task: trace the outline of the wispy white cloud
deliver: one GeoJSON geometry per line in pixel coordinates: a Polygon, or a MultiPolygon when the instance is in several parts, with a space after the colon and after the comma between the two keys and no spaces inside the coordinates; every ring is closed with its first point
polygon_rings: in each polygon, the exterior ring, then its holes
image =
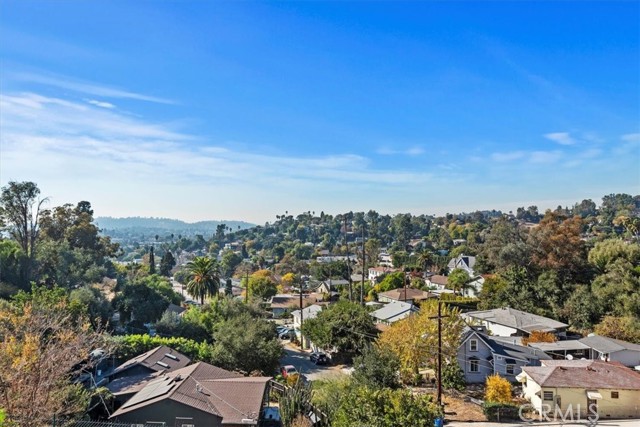
{"type": "Polygon", "coordinates": [[[400,155],[417,156],[425,153],[426,152],[424,148],[420,146],[415,146],[404,149],[391,148],[384,146],[386,147],[381,147],[376,150],[376,153],[382,155],[400,155]]]}
{"type": "Polygon", "coordinates": [[[65,89],[85,94],[101,97],[127,99],[164,104],[175,104],[174,101],[164,98],[142,94],[100,84],[72,79],[67,77],[26,72],[11,72],[6,76],[12,80],[33,83],[65,89]]]}
{"type": "Polygon", "coordinates": [[[4,175],[17,168],[35,164],[42,159],[40,166],[49,169],[55,165],[66,165],[60,174],[72,182],[90,165],[96,172],[118,171],[119,176],[128,178],[131,182],[141,179],[151,181],[161,174],[163,178],[182,183],[207,182],[218,185],[253,182],[262,185],[268,184],[282,186],[304,183],[311,184],[351,183],[361,185],[390,186],[429,182],[432,176],[428,173],[399,170],[372,169],[368,158],[352,154],[338,154],[319,156],[282,156],[243,151],[206,141],[165,124],[151,123],[93,102],[78,103],[31,93],[1,95],[3,160],[7,165],[4,175]]]}
{"type": "Polygon", "coordinates": [[[621,136],[621,140],[627,142],[639,142],[640,140],[640,133],[630,133],[621,136]]]}
{"type": "Polygon", "coordinates": [[[517,150],[519,151],[501,152],[495,152],[490,155],[490,160],[500,163],[513,163],[520,164],[524,163],[543,164],[553,163],[559,160],[563,156],[562,152],[557,150],[553,151],[533,151],[517,150]]]}
{"type": "Polygon", "coordinates": [[[499,162],[509,162],[521,159],[527,154],[523,151],[513,151],[511,152],[496,152],[492,153],[490,157],[492,161],[499,162]]]}
{"type": "Polygon", "coordinates": [[[554,163],[561,159],[563,155],[561,151],[534,151],[526,155],[531,163],[541,163],[545,164],[554,163]]]}
{"type": "Polygon", "coordinates": [[[91,100],[86,100],[87,103],[103,108],[109,109],[113,109],[116,108],[114,104],[108,102],[89,99],[91,100]]]}
{"type": "Polygon", "coordinates": [[[567,132],[556,132],[544,134],[544,137],[548,139],[561,145],[572,145],[576,144],[576,140],[567,132]]]}

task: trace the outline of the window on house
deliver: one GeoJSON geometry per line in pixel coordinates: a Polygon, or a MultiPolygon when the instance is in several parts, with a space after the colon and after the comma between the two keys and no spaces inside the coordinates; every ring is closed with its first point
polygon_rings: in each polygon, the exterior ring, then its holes
{"type": "Polygon", "coordinates": [[[479,372],[479,365],[478,360],[470,360],[469,367],[469,371],[472,372],[479,372]]]}
{"type": "Polygon", "coordinates": [[[615,391],[612,391],[611,394],[611,398],[614,399],[618,399],[619,397],[619,392],[615,391]]]}
{"type": "Polygon", "coordinates": [[[544,391],[543,394],[543,400],[548,401],[553,401],[554,396],[553,391],[544,391]]]}
{"type": "Polygon", "coordinates": [[[514,373],[514,365],[510,364],[507,364],[506,367],[506,373],[510,375],[513,375],[514,373]]]}
{"type": "Polygon", "coordinates": [[[470,351],[478,351],[478,341],[474,339],[470,340],[470,351]]]}

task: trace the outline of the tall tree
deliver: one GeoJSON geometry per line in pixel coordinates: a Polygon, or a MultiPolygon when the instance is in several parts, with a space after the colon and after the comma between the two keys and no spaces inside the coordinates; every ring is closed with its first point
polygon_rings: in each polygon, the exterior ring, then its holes
{"type": "Polygon", "coordinates": [[[216,295],[220,284],[220,271],[217,263],[214,259],[207,257],[196,257],[186,265],[189,279],[187,286],[187,291],[192,295],[200,298],[201,304],[204,304],[204,300],[206,296],[212,296],[216,295]]]}
{"type": "Polygon", "coordinates": [[[167,277],[171,275],[171,271],[176,264],[176,261],[171,251],[166,251],[161,259],[160,266],[160,271],[159,269],[160,274],[167,277]]]}
{"type": "Polygon", "coordinates": [[[36,184],[32,182],[18,182],[10,181],[2,190],[0,197],[0,222],[6,224],[9,228],[9,232],[14,239],[18,242],[26,257],[23,269],[23,285],[28,284],[31,279],[36,253],[36,248],[38,241],[39,223],[42,206],[47,199],[39,199],[40,191],[36,184]]]}
{"type": "Polygon", "coordinates": [[[155,259],[154,253],[154,249],[153,245],[152,245],[149,250],[149,273],[151,274],[155,274],[156,272],[155,259]]]}

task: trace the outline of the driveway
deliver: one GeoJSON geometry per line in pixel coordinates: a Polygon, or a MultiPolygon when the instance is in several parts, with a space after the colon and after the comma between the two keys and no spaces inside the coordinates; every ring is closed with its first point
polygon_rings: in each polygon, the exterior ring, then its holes
{"type": "Polygon", "coordinates": [[[306,376],[309,381],[311,381],[345,375],[341,370],[345,365],[316,365],[309,360],[310,351],[302,351],[294,347],[289,342],[284,343],[285,355],[281,360],[281,365],[294,365],[298,371],[306,376]]]}

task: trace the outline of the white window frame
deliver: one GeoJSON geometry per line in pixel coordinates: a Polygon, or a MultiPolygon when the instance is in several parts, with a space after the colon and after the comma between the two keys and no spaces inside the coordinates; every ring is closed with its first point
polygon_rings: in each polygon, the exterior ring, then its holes
{"type": "Polygon", "coordinates": [[[543,401],[554,401],[554,392],[552,391],[543,391],[543,397],[542,395],[543,401]],[[551,396],[549,399],[548,396],[551,396]]]}
{"type": "Polygon", "coordinates": [[[471,352],[477,352],[478,350],[478,340],[476,339],[470,339],[469,342],[469,348],[471,352]]]}
{"type": "Polygon", "coordinates": [[[505,370],[506,374],[510,375],[514,375],[515,369],[515,365],[513,364],[507,364],[505,368],[505,370]]]}
{"type": "Polygon", "coordinates": [[[469,372],[474,373],[479,373],[479,361],[474,359],[469,361],[469,372]],[[475,371],[474,369],[475,366],[475,371]]]}

